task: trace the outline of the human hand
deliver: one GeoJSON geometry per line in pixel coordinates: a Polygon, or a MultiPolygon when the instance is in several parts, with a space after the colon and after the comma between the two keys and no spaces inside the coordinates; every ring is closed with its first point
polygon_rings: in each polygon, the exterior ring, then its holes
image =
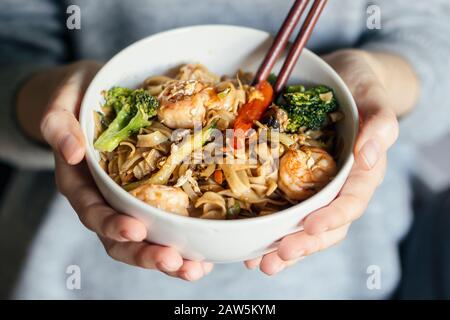
{"type": "Polygon", "coordinates": [[[273,275],[298,261],[304,257],[325,249],[336,244],[345,238],[351,223],[363,214],[374,192],[383,179],[386,166],[386,154],[389,147],[396,141],[398,134],[398,126],[395,108],[389,92],[386,90],[385,71],[382,64],[372,55],[366,52],[358,50],[343,50],[323,57],[340,75],[350,89],[355,99],[360,115],[360,130],[354,150],[356,160],[347,180],[336,199],[326,206],[307,216],[303,222],[304,230],[287,236],[282,239],[277,250],[262,257],[245,262],[247,267],[252,269],[258,267],[266,274],[273,275]]]}
{"type": "MultiPolygon", "coordinates": [[[[44,140],[50,144],[54,151],[55,159],[56,182],[59,190],[67,198],[85,226],[97,234],[109,255],[114,259],[128,264],[150,269],[155,269],[185,280],[195,281],[212,271],[213,265],[209,263],[184,260],[174,248],[166,247],[145,242],[147,231],[145,225],[136,219],[129,216],[118,213],[105,202],[91,177],[83,158],[85,154],[85,143],[81,129],[77,119],[81,101],[87,87],[101,66],[96,62],[82,61],[60,68],[51,74],[52,80],[47,83],[58,83],[57,87],[50,90],[53,94],[43,115],[40,124],[41,133],[44,140]],[[55,82],[54,77],[60,77],[55,82]]],[[[21,93],[25,95],[34,88],[39,88],[45,76],[41,74],[29,83],[21,93]]]]}

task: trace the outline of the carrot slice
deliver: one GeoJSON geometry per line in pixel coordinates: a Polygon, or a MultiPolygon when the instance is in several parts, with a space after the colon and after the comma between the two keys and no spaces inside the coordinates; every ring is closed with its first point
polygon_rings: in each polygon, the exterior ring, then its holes
{"type": "Polygon", "coordinates": [[[216,170],[214,173],[214,179],[216,183],[221,184],[223,183],[223,174],[222,170],[216,170]]]}
{"type": "Polygon", "coordinates": [[[239,111],[236,119],[234,124],[235,138],[235,148],[237,148],[237,139],[248,131],[253,125],[254,121],[259,120],[262,116],[265,111],[271,103],[273,99],[273,89],[270,83],[266,81],[261,81],[255,88],[260,91],[262,95],[263,99],[254,99],[248,102],[241,107],[239,111]],[[241,130],[240,132],[236,134],[237,130],[241,130]]]}

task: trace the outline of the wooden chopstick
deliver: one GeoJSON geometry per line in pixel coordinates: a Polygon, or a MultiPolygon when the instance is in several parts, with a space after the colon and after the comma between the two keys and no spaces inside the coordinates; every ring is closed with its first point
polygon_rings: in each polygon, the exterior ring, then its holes
{"type": "Polygon", "coordinates": [[[309,1],[310,0],[296,0],[289,12],[275,38],[272,44],[258,70],[254,78],[254,85],[268,78],[272,69],[278,58],[284,50],[288,42],[304,11],[309,1]]]}
{"type": "Polygon", "coordinates": [[[292,72],[299,58],[302,51],[310,37],[313,30],[318,20],[323,9],[327,2],[327,0],[315,0],[310,10],[288,55],[281,69],[274,86],[274,92],[279,93],[284,87],[287,83],[292,72]]]}
{"type": "MultiPolygon", "coordinates": [[[[256,74],[254,80],[254,85],[267,79],[277,60],[285,48],[307,5],[310,0],[296,0],[276,36],[272,45],[267,53],[256,74]]],[[[276,95],[284,88],[299,58],[302,51],[310,37],[312,32],[323,9],[328,0],[315,0],[292,46],[281,69],[273,88],[276,95]]]]}

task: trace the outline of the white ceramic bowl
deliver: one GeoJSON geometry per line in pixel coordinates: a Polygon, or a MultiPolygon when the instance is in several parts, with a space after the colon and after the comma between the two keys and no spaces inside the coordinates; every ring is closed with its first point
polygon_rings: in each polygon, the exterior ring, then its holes
{"type": "MultiPolygon", "coordinates": [[[[290,83],[311,83],[324,84],[333,88],[345,117],[338,127],[339,140],[344,141],[343,151],[338,161],[339,173],[324,189],[306,201],[275,214],[250,219],[221,221],[185,217],[165,212],[149,205],[133,197],[116,184],[98,165],[99,154],[93,147],[94,124],[93,119],[93,110],[98,110],[103,102],[101,91],[116,86],[138,87],[147,76],[165,73],[171,68],[187,62],[200,62],[218,75],[232,74],[241,68],[247,71],[255,71],[272,41],[271,37],[267,32],[241,27],[217,25],[207,25],[177,29],[157,34],[136,42],[113,57],[99,72],[93,80],[84,97],[81,108],[80,121],[87,143],[86,159],[94,180],[108,203],[119,212],[135,217],[144,222],[148,229],[148,241],[177,248],[186,259],[203,260],[214,262],[227,262],[240,261],[256,257],[275,249],[279,239],[288,234],[299,230],[299,224],[304,217],[313,211],[328,204],[338,193],[346,179],[353,163],[352,151],[357,131],[358,117],[356,106],[350,92],[336,72],[320,58],[309,50],[304,50],[292,75],[290,83]]],[[[278,71],[278,64],[274,71],[278,71]]]]}

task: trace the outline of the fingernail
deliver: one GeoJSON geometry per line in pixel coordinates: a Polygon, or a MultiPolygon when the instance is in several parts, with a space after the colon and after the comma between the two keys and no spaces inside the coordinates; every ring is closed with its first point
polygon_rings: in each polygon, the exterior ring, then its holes
{"type": "Polygon", "coordinates": [[[71,163],[71,160],[80,147],[80,143],[79,142],[72,134],[68,134],[60,141],[59,146],[58,146],[60,151],[63,155],[65,159],[68,163],[71,163]]]}
{"type": "Polygon", "coordinates": [[[141,236],[137,233],[128,230],[124,230],[120,232],[121,237],[122,237],[127,240],[131,241],[138,242],[143,240],[141,236]]]}
{"type": "Polygon", "coordinates": [[[192,281],[190,274],[187,272],[183,272],[180,274],[181,278],[182,278],[188,281],[192,281]]]}
{"type": "Polygon", "coordinates": [[[371,169],[374,167],[378,160],[380,156],[380,148],[378,143],[374,140],[368,140],[360,150],[360,156],[359,156],[362,162],[367,168],[367,169],[371,169]]]}
{"type": "Polygon", "coordinates": [[[181,277],[189,281],[194,281],[198,279],[198,277],[190,272],[186,271],[184,271],[183,273],[182,271],[181,277]]]}
{"type": "Polygon", "coordinates": [[[251,260],[247,265],[246,263],[247,268],[250,270],[254,270],[259,267],[262,260],[262,257],[259,257],[259,258],[251,260]]]}

